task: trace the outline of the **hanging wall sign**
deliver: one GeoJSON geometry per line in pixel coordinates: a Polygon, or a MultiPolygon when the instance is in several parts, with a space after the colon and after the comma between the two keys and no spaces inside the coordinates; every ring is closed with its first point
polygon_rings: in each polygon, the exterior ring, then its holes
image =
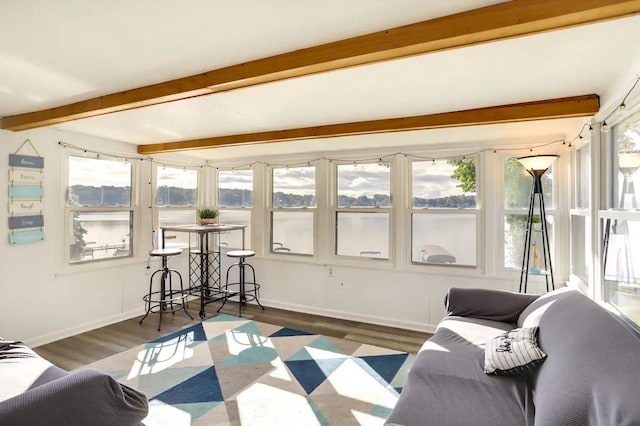
{"type": "Polygon", "coordinates": [[[9,201],[9,214],[10,216],[26,214],[42,214],[43,202],[39,200],[21,200],[19,201],[9,201]]]}
{"type": "Polygon", "coordinates": [[[45,239],[43,230],[35,230],[33,231],[10,232],[9,238],[10,244],[17,245],[25,244],[43,241],[45,239]]]}
{"type": "Polygon", "coordinates": [[[9,155],[9,181],[8,192],[9,200],[8,204],[9,212],[8,224],[10,229],[9,240],[11,244],[16,245],[32,243],[44,240],[44,217],[42,213],[44,190],[43,183],[44,161],[28,138],[23,142],[15,153],[9,155]],[[18,153],[26,145],[30,146],[36,155],[24,155],[18,153]]]}
{"type": "Polygon", "coordinates": [[[43,215],[35,215],[33,216],[19,216],[9,217],[9,229],[19,229],[39,227],[44,227],[44,220],[43,215]]]}
{"type": "Polygon", "coordinates": [[[9,177],[9,181],[15,184],[42,184],[43,174],[42,170],[33,170],[14,168],[10,168],[9,177]]]}
{"type": "Polygon", "coordinates": [[[20,155],[14,154],[9,154],[9,166],[12,167],[27,168],[44,169],[44,158],[37,156],[20,155]]]}
{"type": "Polygon", "coordinates": [[[10,185],[8,194],[10,198],[19,199],[40,199],[44,196],[43,187],[39,186],[31,185],[10,185]]]}

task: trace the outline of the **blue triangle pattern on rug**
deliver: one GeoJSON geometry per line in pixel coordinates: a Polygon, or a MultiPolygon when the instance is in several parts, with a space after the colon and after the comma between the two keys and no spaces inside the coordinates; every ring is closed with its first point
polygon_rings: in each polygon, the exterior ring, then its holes
{"type": "Polygon", "coordinates": [[[285,361],[286,365],[303,388],[307,394],[311,394],[320,384],[325,381],[327,376],[315,361],[311,360],[297,360],[295,361],[285,361]]]}
{"type": "Polygon", "coordinates": [[[388,383],[390,383],[403,365],[408,355],[406,352],[401,354],[380,355],[372,356],[363,356],[358,358],[362,360],[369,366],[383,379],[388,383]]]}
{"type": "Polygon", "coordinates": [[[194,325],[178,331],[169,334],[151,341],[150,343],[159,343],[181,338],[185,338],[194,342],[202,342],[207,340],[206,335],[203,328],[201,323],[199,323],[194,325]]]}
{"type": "Polygon", "coordinates": [[[179,404],[207,402],[220,402],[224,400],[217,375],[215,371],[215,367],[210,367],[202,372],[163,392],[153,398],[172,405],[179,404]]]}
{"type": "Polygon", "coordinates": [[[285,327],[270,335],[269,337],[285,337],[296,336],[313,335],[314,333],[307,332],[286,327],[285,327]]]}
{"type": "Polygon", "coordinates": [[[392,408],[406,380],[406,372],[415,356],[382,348],[368,347],[352,342],[346,343],[339,339],[288,328],[281,328],[230,315],[220,315],[186,328],[98,362],[96,368],[115,373],[121,382],[144,392],[150,401],[150,418],[143,424],[150,426],[181,423],[183,418],[189,418],[193,424],[241,424],[238,407],[242,406],[246,413],[258,413],[260,421],[283,419],[283,410],[307,415],[300,424],[318,424],[323,425],[342,424],[345,415],[351,416],[356,412],[383,420],[392,408]],[[346,385],[349,392],[363,392],[363,400],[357,396],[347,396],[336,389],[346,385]],[[364,385],[355,378],[362,378],[365,373],[373,379],[364,385]],[[215,330],[213,334],[207,341],[207,329],[215,330]],[[379,355],[357,356],[358,353],[375,353],[379,355]]]}

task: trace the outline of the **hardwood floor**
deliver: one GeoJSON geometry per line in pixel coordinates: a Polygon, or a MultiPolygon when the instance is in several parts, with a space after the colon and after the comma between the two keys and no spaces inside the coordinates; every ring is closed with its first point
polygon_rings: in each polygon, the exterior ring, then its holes
{"type": "MultiPolygon", "coordinates": [[[[142,324],[138,324],[140,317],[130,319],[34,348],[36,352],[61,368],[71,370],[131,348],[190,325],[200,322],[196,308],[198,301],[190,302],[190,313],[195,319],[190,319],[182,312],[163,315],[162,330],[157,332],[158,316],[153,314],[146,318],[142,324]]],[[[263,311],[255,305],[246,305],[242,311],[242,317],[266,323],[284,326],[305,331],[408,352],[416,353],[424,342],[430,335],[426,333],[332,318],[309,314],[289,311],[268,307],[263,311]]],[[[237,303],[229,302],[220,312],[238,316],[237,303]]],[[[214,315],[218,305],[214,303],[207,306],[208,318],[214,315]]]]}

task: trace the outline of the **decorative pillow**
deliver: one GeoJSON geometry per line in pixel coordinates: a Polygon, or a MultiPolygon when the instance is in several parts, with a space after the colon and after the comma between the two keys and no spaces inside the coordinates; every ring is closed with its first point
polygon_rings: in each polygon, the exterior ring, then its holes
{"type": "Polygon", "coordinates": [[[546,355],[538,346],[536,336],[538,327],[531,327],[529,328],[516,328],[506,333],[496,337],[488,342],[485,349],[484,372],[488,374],[501,375],[506,375],[519,374],[528,371],[543,361],[546,355]]]}

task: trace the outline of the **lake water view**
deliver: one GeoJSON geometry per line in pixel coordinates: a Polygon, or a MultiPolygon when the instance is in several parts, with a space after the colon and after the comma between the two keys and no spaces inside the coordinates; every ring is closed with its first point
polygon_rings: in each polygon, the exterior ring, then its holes
{"type": "MultiPolygon", "coordinates": [[[[418,247],[424,245],[438,245],[455,257],[457,265],[476,265],[476,216],[472,214],[432,214],[426,215],[414,214],[413,229],[414,249],[412,255],[412,261],[420,261],[418,247]]],[[[338,216],[338,254],[346,256],[360,256],[385,259],[389,257],[389,223],[387,213],[355,213],[341,212],[338,216]]],[[[83,260],[105,258],[124,255],[129,248],[130,220],[127,212],[79,213],[78,220],[87,233],[83,236],[87,247],[93,249],[92,253],[88,251],[83,260]]],[[[298,254],[313,254],[313,212],[275,212],[273,241],[279,243],[273,246],[280,251],[298,254]]],[[[188,224],[196,223],[195,212],[191,210],[162,210],[159,215],[160,226],[188,224]]],[[[250,212],[222,211],[219,223],[249,224],[250,212]]],[[[224,247],[238,248],[241,246],[241,232],[231,232],[221,236],[224,247]]],[[[187,233],[173,233],[166,246],[187,246],[189,242],[187,233]]],[[[246,231],[248,248],[250,229],[246,231]]]]}

